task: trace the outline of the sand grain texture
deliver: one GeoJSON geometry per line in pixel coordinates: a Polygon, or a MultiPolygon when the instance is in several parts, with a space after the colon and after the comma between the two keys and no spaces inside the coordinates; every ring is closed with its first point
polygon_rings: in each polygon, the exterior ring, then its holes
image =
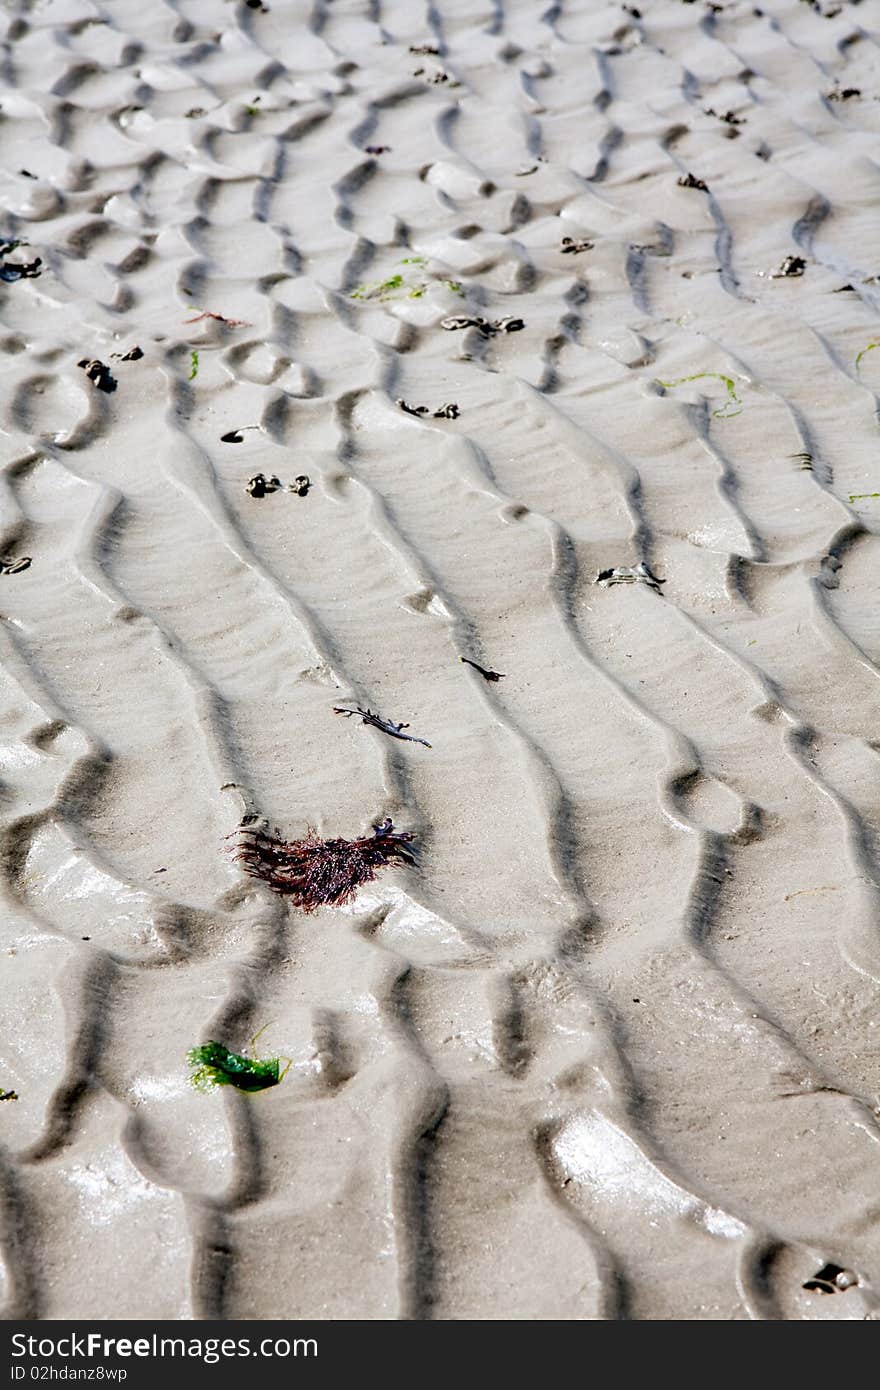
{"type": "Polygon", "coordinates": [[[20,1097],[0,1104],[0,1290],[6,1318],[797,1319],[877,1317],[880,1282],[880,732],[880,471],[878,467],[880,35],[871,3],[562,3],[547,8],[524,0],[266,0],[265,12],[228,0],[3,0],[1,118],[4,261],[41,270],[0,284],[0,557],[32,564],[0,575],[2,1086],[20,1097]],[[419,866],[386,869],[345,908],[304,915],[240,871],[225,839],[245,815],[299,836],[359,836],[387,816],[417,838],[419,866]],[[257,1095],[193,1092],[185,1053],[209,1037],[240,1050],[266,1024],[259,1050],[292,1059],[283,1084],[257,1095]],[[369,709],[429,742],[430,749],[333,713],[335,705],[369,709]],[[802,1287],[829,1260],[859,1277],[834,1295],[802,1287]],[[662,582],[596,583],[599,573],[642,565],[662,582]],[[281,485],[261,498],[246,491],[256,474],[281,485]]]}

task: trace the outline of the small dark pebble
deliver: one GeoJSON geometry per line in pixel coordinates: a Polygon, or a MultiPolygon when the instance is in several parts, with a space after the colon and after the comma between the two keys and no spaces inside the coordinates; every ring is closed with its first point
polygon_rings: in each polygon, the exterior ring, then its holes
{"type": "Polygon", "coordinates": [[[34,174],[26,169],[22,168],[19,172],[21,176],[26,177],[30,179],[36,179],[37,175],[34,174]]]}
{"type": "Polygon", "coordinates": [[[243,436],[237,431],[233,430],[221,436],[221,442],[233,444],[239,444],[243,442],[243,436]]]}
{"type": "Polygon", "coordinates": [[[273,475],[267,479],[263,473],[259,473],[250,479],[246,486],[245,491],[256,499],[262,498],[281,489],[282,485],[280,479],[273,475]]]}
{"type": "Polygon", "coordinates": [[[374,156],[378,156],[390,151],[391,147],[384,145],[373,145],[365,147],[365,152],[374,156]]]}

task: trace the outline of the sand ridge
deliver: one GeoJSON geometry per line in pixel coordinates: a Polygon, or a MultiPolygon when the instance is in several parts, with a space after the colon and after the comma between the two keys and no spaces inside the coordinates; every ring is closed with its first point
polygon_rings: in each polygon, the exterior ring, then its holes
{"type": "Polygon", "coordinates": [[[5,386],[0,427],[3,976],[0,1129],[0,1281],[7,1318],[863,1319],[879,1306],[880,756],[876,719],[880,647],[876,209],[880,50],[868,3],[646,0],[640,5],[266,0],[262,10],[228,0],[11,0],[3,6],[4,239],[0,339],[5,386]],[[247,816],[287,835],[360,836],[387,817],[416,838],[418,866],[386,869],[347,906],[307,916],[240,871],[226,839],[247,816]],[[186,1052],[210,1037],[242,1050],[261,1028],[260,1051],[292,1060],[282,1084],[257,1095],[192,1090],[186,1052]],[[430,744],[426,748],[333,709],[368,709],[430,744]],[[831,1293],[803,1287],[828,1262],[850,1273],[831,1293]]]}

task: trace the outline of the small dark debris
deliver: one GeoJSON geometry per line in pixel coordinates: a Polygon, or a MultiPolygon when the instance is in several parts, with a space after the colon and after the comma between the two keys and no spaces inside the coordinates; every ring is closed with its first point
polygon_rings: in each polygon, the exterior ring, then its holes
{"type": "Polygon", "coordinates": [[[306,496],[311,486],[310,480],[307,475],[298,475],[294,484],[288,485],[288,490],[295,493],[300,496],[306,496]]]}
{"type": "Polygon", "coordinates": [[[494,321],[488,321],[480,316],[455,315],[442,319],[440,326],[449,331],[454,331],[474,327],[478,329],[484,337],[490,337],[500,332],[514,332],[525,328],[525,322],[520,318],[510,316],[494,321]]]}
{"type": "Polygon", "coordinates": [[[86,374],[96,387],[98,389],[108,393],[116,390],[117,383],[109,367],[98,359],[81,359],[76,365],[85,370],[86,374]]]}
{"type": "Polygon", "coordinates": [[[439,56],[440,49],[437,46],[428,44],[422,45],[409,45],[409,52],[419,56],[439,56]]]}
{"type": "Polygon", "coordinates": [[[0,1092],[0,1101],[17,1101],[19,1098],[17,1094],[14,1090],[4,1090],[0,1092]]]}
{"type": "Polygon", "coordinates": [[[228,432],[220,437],[222,442],[239,444],[243,442],[243,435],[237,431],[233,430],[228,432]]]}
{"type": "Polygon", "coordinates": [[[268,13],[269,11],[268,6],[264,5],[261,0],[244,0],[247,7],[253,10],[257,10],[263,13],[268,13]]]}
{"type": "Polygon", "coordinates": [[[861,96],[861,90],[855,87],[846,87],[848,88],[834,90],[827,94],[827,99],[831,101],[838,101],[847,100],[861,96]]]}
{"type": "Polygon", "coordinates": [[[622,7],[624,11],[637,20],[642,18],[642,12],[637,8],[632,6],[624,5],[622,7]]]}
{"type": "Polygon", "coordinates": [[[245,491],[253,497],[258,499],[280,490],[283,486],[280,480],[274,475],[268,478],[263,473],[259,473],[248,481],[245,491]]]}
{"type": "Polygon", "coordinates": [[[0,560],[0,574],[13,574],[21,572],[29,568],[32,562],[32,557],[22,557],[18,559],[13,559],[3,556],[0,560]]]}
{"type": "Polygon", "coordinates": [[[656,578],[643,561],[635,566],[621,566],[601,571],[597,574],[595,582],[605,587],[620,583],[643,583],[659,594],[659,585],[664,584],[667,580],[656,578]]]}
{"type": "Polygon", "coordinates": [[[562,238],[560,249],[563,254],[578,254],[590,250],[594,248],[594,242],[587,240],[576,241],[568,235],[562,238]]]}
{"type": "Polygon", "coordinates": [[[38,176],[26,169],[23,168],[19,170],[19,175],[35,180],[38,176]]]}
{"type": "Polygon", "coordinates": [[[733,126],[739,126],[746,123],[746,118],[737,116],[734,112],[729,110],[724,113],[720,113],[711,108],[704,108],[704,114],[718,119],[728,125],[733,126]]]}
{"type": "Polygon", "coordinates": [[[803,257],[792,255],[788,255],[784,260],[778,270],[772,274],[771,278],[793,278],[802,276],[806,267],[806,261],[803,257]]]}
{"type": "Polygon", "coordinates": [[[839,287],[832,292],[836,293],[851,292],[855,292],[854,287],[849,283],[839,287]]]}
{"type": "Polygon", "coordinates": [[[401,740],[417,742],[431,749],[431,745],[427,740],[401,732],[411,726],[406,723],[397,723],[383,718],[369,709],[365,710],[358,706],[354,709],[339,707],[333,707],[335,713],[348,717],[353,716],[360,716],[363,723],[376,727],[390,736],[401,740]]]}
{"type": "Polygon", "coordinates": [[[200,107],[193,107],[186,111],[184,114],[186,118],[196,118],[203,117],[206,113],[205,109],[200,107]]]}
{"type": "Polygon", "coordinates": [[[88,936],[83,936],[80,938],[84,941],[90,941],[92,937],[88,936]]]}
{"type": "Polygon", "coordinates": [[[689,172],[684,176],[678,177],[677,182],[678,186],[708,192],[708,186],[703,180],[698,178],[689,172]]]}
{"type": "Polygon", "coordinates": [[[459,415],[459,407],[455,402],[445,404],[433,411],[428,406],[412,406],[400,397],[395,402],[404,411],[418,418],[431,414],[435,418],[457,419],[459,415]]]}
{"type": "Polygon", "coordinates": [[[7,283],[13,283],[19,280],[29,278],[35,278],[41,274],[42,259],[38,257],[30,263],[16,263],[4,260],[0,265],[0,279],[7,283]]]}
{"type": "Polygon", "coordinates": [[[858,1276],[852,1271],[830,1262],[822,1267],[814,1276],[803,1283],[802,1287],[806,1290],[820,1292],[824,1294],[832,1294],[845,1291],[858,1284],[858,1276]]]}
{"type": "Polygon", "coordinates": [[[500,673],[483,667],[474,661],[468,658],[460,657],[460,661],[476,669],[487,681],[496,682],[505,677],[505,673],[500,673]]]}
{"type": "Polygon", "coordinates": [[[384,145],[372,145],[365,147],[365,152],[371,155],[378,156],[390,151],[391,147],[384,145]]]}
{"type": "Polygon", "coordinates": [[[115,353],[111,354],[111,358],[121,361],[131,361],[140,360],[144,355],[143,350],[138,346],[134,346],[124,353],[115,353]]]}

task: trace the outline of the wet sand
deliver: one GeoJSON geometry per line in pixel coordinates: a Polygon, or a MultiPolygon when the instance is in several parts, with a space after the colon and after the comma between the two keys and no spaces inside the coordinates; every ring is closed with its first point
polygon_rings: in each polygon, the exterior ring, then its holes
{"type": "Polygon", "coordinates": [[[878,1316],[880,1150],[880,510],[877,226],[880,38],[870,3],[567,3],[266,0],[262,10],[226,0],[11,0],[2,7],[3,225],[0,339],[3,366],[0,607],[2,1019],[0,1134],[0,1284],[6,1318],[860,1319],[878,1316]],[[365,835],[386,817],[414,837],[419,862],[386,867],[350,903],[309,914],[245,873],[231,851],[243,817],[293,838],[365,835]],[[241,1052],[259,1029],[258,1054],[291,1060],[283,1082],[258,1094],[192,1089],[187,1050],[211,1038],[241,1052]],[[430,747],[333,710],[367,709],[430,747]]]}

